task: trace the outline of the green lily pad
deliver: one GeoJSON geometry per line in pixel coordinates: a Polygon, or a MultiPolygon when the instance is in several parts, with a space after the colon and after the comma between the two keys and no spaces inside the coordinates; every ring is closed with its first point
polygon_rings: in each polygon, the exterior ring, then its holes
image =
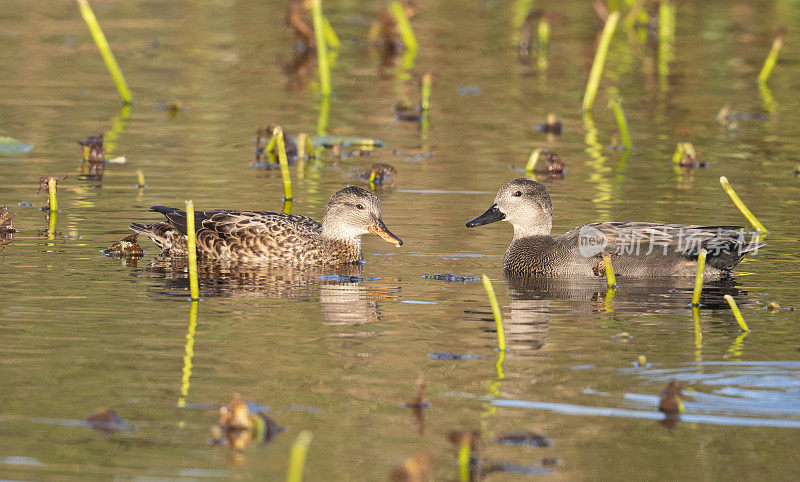
{"type": "Polygon", "coordinates": [[[6,137],[0,136],[0,155],[14,155],[30,151],[34,146],[23,143],[17,140],[10,137],[6,137]]]}

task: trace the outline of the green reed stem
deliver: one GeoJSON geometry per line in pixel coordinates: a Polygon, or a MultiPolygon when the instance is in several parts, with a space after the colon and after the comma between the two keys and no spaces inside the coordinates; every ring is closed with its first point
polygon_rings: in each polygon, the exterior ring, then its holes
{"type": "Polygon", "coordinates": [[[277,138],[273,133],[264,148],[264,154],[268,156],[272,153],[274,153],[277,140],[277,138]]]}
{"type": "Polygon", "coordinates": [[[470,482],[471,478],[470,464],[471,452],[471,444],[470,437],[464,436],[461,440],[459,447],[458,454],[459,478],[459,482],[470,482]]]}
{"type": "Polygon", "coordinates": [[[676,144],[676,149],[673,155],[672,160],[673,164],[675,165],[679,165],[685,154],[684,143],[680,142],[676,144]]]}
{"type": "Polygon", "coordinates": [[[421,131],[423,140],[427,139],[427,135],[430,123],[430,103],[432,83],[432,75],[427,72],[422,76],[421,93],[421,106],[422,110],[421,125],[421,131]]]}
{"type": "Polygon", "coordinates": [[[538,34],[538,48],[537,65],[540,70],[546,70],[548,67],[548,58],[547,60],[551,31],[551,27],[548,20],[544,15],[539,19],[537,32],[538,34]]]}
{"type": "Polygon", "coordinates": [[[185,354],[183,358],[182,380],[181,383],[180,396],[178,400],[178,407],[185,408],[185,403],[190,387],[190,380],[192,373],[192,361],[194,354],[194,347],[197,323],[198,305],[197,299],[190,302],[189,323],[185,346],[185,354]]]}
{"type": "Polygon", "coordinates": [[[283,131],[281,127],[276,127],[274,135],[277,139],[276,144],[283,182],[284,192],[284,201],[292,201],[293,197],[290,174],[288,165],[288,161],[286,153],[283,131]]]}
{"type": "Polygon", "coordinates": [[[533,173],[535,169],[535,166],[539,159],[541,155],[541,149],[537,148],[532,151],[527,162],[526,167],[526,171],[529,175],[533,173]]]}
{"type": "Polygon", "coordinates": [[[617,284],[613,268],[610,254],[603,254],[603,260],[606,274],[607,278],[608,287],[613,289],[617,287],[617,284]]]}
{"type": "Polygon", "coordinates": [[[500,351],[506,351],[506,343],[502,318],[498,302],[490,280],[485,274],[482,277],[483,285],[488,295],[494,318],[496,324],[496,328],[498,341],[498,347],[500,351]]]}
{"type": "Polygon", "coordinates": [[[706,260],[707,253],[707,249],[701,248],[699,253],[698,260],[697,269],[691,305],[694,306],[698,306],[700,299],[703,285],[704,271],[706,260]]]}
{"type": "Polygon", "coordinates": [[[325,33],[322,11],[321,0],[311,0],[311,7],[315,37],[317,53],[319,76],[322,95],[326,97],[330,96],[331,92],[330,65],[329,64],[328,51],[325,33]]]}
{"type": "Polygon", "coordinates": [[[54,239],[56,231],[57,215],[57,211],[50,210],[48,214],[48,239],[50,240],[54,239]]]}
{"type": "Polygon", "coordinates": [[[744,332],[749,332],[749,329],[736,303],[734,299],[731,295],[727,294],[723,296],[728,303],[740,328],[744,332]]]}
{"type": "Polygon", "coordinates": [[[783,45],[784,41],[783,39],[785,31],[785,26],[779,27],[775,37],[769,54],[763,65],[758,77],[758,83],[766,83],[769,79],[777,61],[779,52],[783,45]]]}
{"type": "Polygon", "coordinates": [[[602,75],[608,51],[609,45],[619,19],[619,12],[614,10],[609,16],[605,24],[597,50],[594,59],[587,84],[583,102],[583,108],[584,112],[592,111],[592,109],[602,75]]]}
{"type": "Polygon", "coordinates": [[[145,180],[145,178],[142,170],[138,170],[136,171],[137,177],[137,187],[142,188],[146,187],[145,180]]]}
{"type": "Polygon", "coordinates": [[[616,99],[609,101],[609,105],[614,112],[620,134],[622,144],[626,150],[632,150],[632,142],[629,131],[629,127],[620,101],[616,99]]]}
{"type": "Polygon", "coordinates": [[[391,10],[396,20],[401,37],[407,49],[415,51],[418,49],[418,44],[409,20],[405,13],[403,6],[400,1],[391,1],[390,6],[391,10]]]}
{"type": "Polygon", "coordinates": [[[132,104],[132,95],[122,72],[110,48],[106,38],[87,0],[76,0],[80,9],[82,16],[85,21],[111,75],[121,97],[125,104],[132,104]]]}
{"type": "Polygon", "coordinates": [[[334,30],[327,17],[328,16],[323,16],[324,32],[327,44],[333,49],[338,49],[341,43],[340,40],[334,30]]]}
{"type": "Polygon", "coordinates": [[[192,199],[186,202],[187,247],[189,270],[189,274],[190,292],[191,300],[195,301],[199,300],[199,288],[197,267],[196,233],[194,207],[192,199]]]}
{"type": "Polygon", "coordinates": [[[725,176],[720,176],[720,182],[723,188],[732,200],[736,206],[748,220],[751,224],[758,232],[763,233],[768,232],[764,225],[758,221],[758,220],[740,199],[729,183],[725,176]]]}
{"type": "Polygon", "coordinates": [[[286,478],[286,482],[301,482],[303,478],[303,474],[307,452],[313,437],[312,431],[307,430],[303,430],[297,436],[291,448],[290,454],[289,465],[286,478]]]}
{"type": "Polygon", "coordinates": [[[374,190],[375,188],[374,182],[377,174],[377,170],[373,169],[370,174],[368,181],[369,186],[371,190],[374,190]]]}
{"type": "Polygon", "coordinates": [[[48,180],[49,206],[50,212],[57,212],[58,208],[56,188],[56,183],[57,183],[56,179],[51,178],[48,180]]]}

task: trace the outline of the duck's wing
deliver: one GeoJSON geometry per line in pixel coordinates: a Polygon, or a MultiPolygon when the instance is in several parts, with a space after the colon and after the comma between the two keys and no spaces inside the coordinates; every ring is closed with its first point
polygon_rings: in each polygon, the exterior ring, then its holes
{"type": "MultiPolygon", "coordinates": [[[[213,210],[207,211],[195,211],[195,226],[197,231],[203,228],[218,232],[224,235],[230,235],[235,231],[242,228],[249,229],[262,223],[266,226],[271,225],[279,225],[292,226],[297,230],[316,234],[321,228],[321,224],[309,217],[301,215],[259,211],[213,210]]],[[[162,213],[173,227],[177,229],[181,234],[186,235],[187,231],[186,224],[186,212],[180,209],[161,206],[152,206],[151,211],[162,213]]]]}
{"type": "Polygon", "coordinates": [[[747,253],[755,251],[766,243],[759,242],[755,233],[748,233],[742,226],[726,225],[713,226],[632,222],[606,222],[586,225],[579,228],[592,227],[608,241],[603,252],[637,256],[645,255],[658,256],[673,256],[678,255],[690,260],[696,260],[702,247],[708,251],[706,263],[717,268],[729,270],[739,263],[747,253]]]}

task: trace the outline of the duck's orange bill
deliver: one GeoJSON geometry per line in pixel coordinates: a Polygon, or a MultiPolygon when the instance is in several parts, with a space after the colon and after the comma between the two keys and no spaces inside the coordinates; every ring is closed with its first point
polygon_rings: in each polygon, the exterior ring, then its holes
{"type": "Polygon", "coordinates": [[[377,223],[373,225],[368,228],[369,232],[381,238],[386,241],[394,244],[398,247],[402,245],[403,241],[388,230],[385,225],[380,218],[377,223]]]}

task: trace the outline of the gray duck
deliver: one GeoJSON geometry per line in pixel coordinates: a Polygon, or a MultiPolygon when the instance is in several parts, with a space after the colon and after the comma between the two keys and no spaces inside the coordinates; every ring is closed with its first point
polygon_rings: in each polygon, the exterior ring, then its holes
{"type": "MultiPolygon", "coordinates": [[[[288,264],[294,266],[335,265],[362,261],[361,238],[363,234],[372,233],[397,246],[402,245],[402,240],[387,229],[381,217],[380,200],[372,193],[359,187],[351,186],[337,192],[330,198],[322,223],[301,215],[256,211],[216,210],[195,212],[196,241],[198,256],[211,259],[240,262],[288,264]]],[[[186,211],[178,209],[155,205],[150,210],[164,214],[168,221],[152,224],[131,223],[132,230],[150,237],[159,248],[172,255],[185,255],[187,250],[186,211]]]]}
{"type": "Polygon", "coordinates": [[[754,252],[766,243],[747,243],[742,226],[713,226],[628,222],[604,222],[587,224],[572,229],[556,237],[551,237],[552,221],[552,203],[544,185],[524,178],[519,178],[502,185],[491,207],[484,213],[466,223],[466,227],[475,227],[503,220],[511,223],[514,228],[514,237],[504,256],[503,270],[512,275],[565,276],[605,276],[602,259],[604,253],[610,254],[616,275],[624,277],[656,277],[695,276],[700,247],[708,250],[705,272],[705,279],[718,279],[724,277],[750,252],[754,252]]]}

